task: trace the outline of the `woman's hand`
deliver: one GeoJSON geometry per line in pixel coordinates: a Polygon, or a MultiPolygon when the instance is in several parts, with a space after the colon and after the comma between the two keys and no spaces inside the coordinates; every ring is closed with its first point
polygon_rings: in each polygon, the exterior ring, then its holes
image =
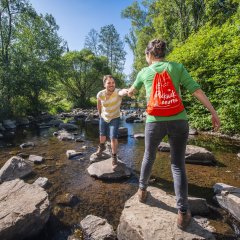
{"type": "Polygon", "coordinates": [[[131,86],[128,90],[128,96],[131,97],[136,93],[136,89],[135,89],[132,87],[131,86]]]}
{"type": "Polygon", "coordinates": [[[220,127],[221,123],[220,124],[220,120],[216,112],[212,113],[212,123],[214,131],[218,131],[220,127]]]}
{"type": "Polygon", "coordinates": [[[212,116],[212,123],[214,131],[217,131],[220,127],[220,120],[217,113],[213,107],[209,100],[205,94],[201,89],[197,89],[193,94],[193,96],[194,96],[208,109],[212,116]]]}

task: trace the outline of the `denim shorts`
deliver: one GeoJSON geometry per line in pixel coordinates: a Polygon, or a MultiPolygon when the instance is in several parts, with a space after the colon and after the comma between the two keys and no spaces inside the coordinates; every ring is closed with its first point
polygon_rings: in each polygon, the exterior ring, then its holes
{"type": "Polygon", "coordinates": [[[117,139],[118,137],[118,132],[120,120],[120,117],[112,119],[110,122],[103,121],[105,120],[102,118],[100,118],[99,127],[100,136],[109,136],[110,139],[117,139]]]}

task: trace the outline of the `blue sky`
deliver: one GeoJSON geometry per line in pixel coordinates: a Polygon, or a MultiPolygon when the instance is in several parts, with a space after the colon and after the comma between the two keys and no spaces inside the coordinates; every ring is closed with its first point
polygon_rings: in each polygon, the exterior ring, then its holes
{"type": "MultiPolygon", "coordinates": [[[[59,34],[63,39],[67,41],[70,50],[81,50],[84,46],[84,42],[85,38],[91,29],[93,28],[99,32],[100,32],[100,28],[106,25],[113,24],[123,40],[124,36],[128,33],[131,26],[130,20],[121,18],[121,11],[128,6],[131,5],[134,0],[29,0],[29,1],[38,13],[46,14],[47,13],[52,14],[60,28],[59,30],[59,34]]],[[[131,51],[125,42],[125,49],[127,53],[125,66],[124,73],[130,74],[133,61],[133,56],[131,51]]]]}

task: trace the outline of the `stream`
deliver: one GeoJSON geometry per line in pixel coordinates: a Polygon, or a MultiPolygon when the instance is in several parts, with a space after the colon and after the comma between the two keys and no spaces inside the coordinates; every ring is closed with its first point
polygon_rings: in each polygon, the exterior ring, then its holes
{"type": "MultiPolygon", "coordinates": [[[[120,216],[125,204],[126,200],[136,193],[137,189],[139,172],[144,151],[144,139],[136,139],[131,136],[135,133],[144,133],[144,123],[127,123],[122,119],[121,126],[128,128],[129,137],[125,138],[119,139],[119,157],[133,170],[134,174],[128,179],[117,181],[108,182],[91,178],[86,170],[89,165],[89,156],[96,151],[98,143],[98,125],[86,125],[78,121],[78,129],[76,132],[85,142],[65,141],[60,141],[52,134],[58,129],[52,128],[34,129],[30,128],[18,129],[14,138],[10,138],[0,143],[0,168],[11,157],[21,152],[23,153],[44,156],[45,160],[44,163],[34,166],[34,173],[24,178],[25,182],[32,183],[39,177],[47,177],[50,183],[46,190],[49,195],[49,199],[51,203],[51,215],[49,221],[39,235],[29,240],[65,240],[71,235],[77,236],[80,239],[85,239],[79,226],[80,221],[89,214],[92,214],[107,219],[110,224],[116,229],[118,225],[120,216]],[[79,198],[79,204],[71,207],[67,206],[59,206],[56,202],[57,197],[68,192],[79,198]],[[66,156],[66,151],[72,149],[78,151],[82,151],[84,145],[85,153],[80,161],[72,160],[68,160],[66,156]],[[27,141],[34,142],[35,147],[31,148],[22,149],[18,146],[27,141]]],[[[216,229],[215,235],[216,239],[240,239],[240,225],[223,210],[219,208],[213,198],[213,185],[216,183],[225,183],[236,187],[240,187],[240,158],[237,157],[237,153],[240,152],[240,142],[235,140],[226,139],[212,136],[204,134],[189,137],[188,144],[195,145],[203,147],[212,152],[217,160],[216,166],[209,166],[186,164],[189,186],[189,196],[205,198],[210,206],[210,213],[208,217],[212,226],[216,229]]],[[[158,152],[151,176],[152,181],[151,185],[173,194],[173,182],[170,167],[170,160],[169,153],[163,152],[158,152]]]]}

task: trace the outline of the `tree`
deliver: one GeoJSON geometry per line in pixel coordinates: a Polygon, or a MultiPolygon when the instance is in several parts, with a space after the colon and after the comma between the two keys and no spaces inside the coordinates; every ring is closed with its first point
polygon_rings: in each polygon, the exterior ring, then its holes
{"type": "Polygon", "coordinates": [[[16,70],[21,72],[20,76],[17,76],[17,82],[15,91],[15,95],[24,97],[30,103],[27,107],[28,111],[33,114],[38,114],[44,107],[44,99],[41,99],[41,94],[45,91],[50,91],[52,83],[51,79],[49,76],[52,71],[58,67],[57,61],[60,59],[61,55],[65,49],[64,41],[57,35],[58,27],[52,15],[46,14],[45,16],[41,15],[37,15],[35,11],[31,11],[21,15],[20,20],[16,26],[17,30],[17,38],[13,46],[14,53],[13,65],[15,66],[16,70]],[[21,85],[21,90],[19,91],[18,85],[21,85]]]}
{"type": "Polygon", "coordinates": [[[99,36],[99,47],[100,55],[106,56],[108,61],[108,65],[112,73],[117,72],[117,71],[122,72],[124,67],[125,61],[126,52],[124,50],[124,44],[116,30],[113,24],[110,25],[107,25],[101,28],[99,36]]]}
{"type": "Polygon", "coordinates": [[[62,58],[62,71],[60,71],[58,77],[65,88],[68,95],[67,98],[74,103],[74,106],[83,107],[89,106],[90,100],[91,97],[95,97],[97,93],[102,87],[102,78],[104,74],[109,74],[109,69],[107,65],[107,58],[100,56],[95,56],[89,49],[84,49],[79,52],[77,51],[67,52],[62,58]]]}
{"type": "Polygon", "coordinates": [[[15,34],[16,30],[15,29],[15,25],[18,21],[20,14],[28,8],[27,2],[24,0],[1,0],[0,3],[0,90],[0,114],[6,116],[11,113],[11,105],[9,104],[11,100],[12,94],[11,88],[13,80],[11,75],[11,46],[15,38],[14,34],[15,34]]]}
{"type": "MultiPolygon", "coordinates": [[[[180,47],[174,49],[168,57],[169,60],[180,62],[184,64],[192,75],[194,79],[198,80],[202,88],[206,93],[215,107],[218,111],[222,124],[221,130],[226,133],[240,133],[240,105],[239,101],[240,95],[239,89],[240,85],[240,81],[239,77],[240,67],[239,61],[240,49],[239,43],[240,39],[239,34],[239,13],[238,13],[231,17],[221,26],[213,26],[211,22],[210,22],[200,29],[197,34],[190,35],[185,44],[180,47]]],[[[193,101],[192,97],[187,96],[184,101],[188,111],[192,126],[208,130],[211,126],[209,114],[201,105],[193,101]]]]}
{"type": "Polygon", "coordinates": [[[134,30],[136,30],[134,29],[140,30],[145,26],[146,26],[147,11],[145,11],[141,8],[140,4],[136,1],[134,1],[131,5],[124,9],[121,13],[121,17],[124,18],[131,19],[131,24],[134,30]]]}
{"type": "Polygon", "coordinates": [[[91,29],[87,36],[85,38],[84,48],[91,50],[95,55],[98,55],[99,51],[98,47],[99,43],[99,36],[98,32],[94,29],[91,29]]]}

